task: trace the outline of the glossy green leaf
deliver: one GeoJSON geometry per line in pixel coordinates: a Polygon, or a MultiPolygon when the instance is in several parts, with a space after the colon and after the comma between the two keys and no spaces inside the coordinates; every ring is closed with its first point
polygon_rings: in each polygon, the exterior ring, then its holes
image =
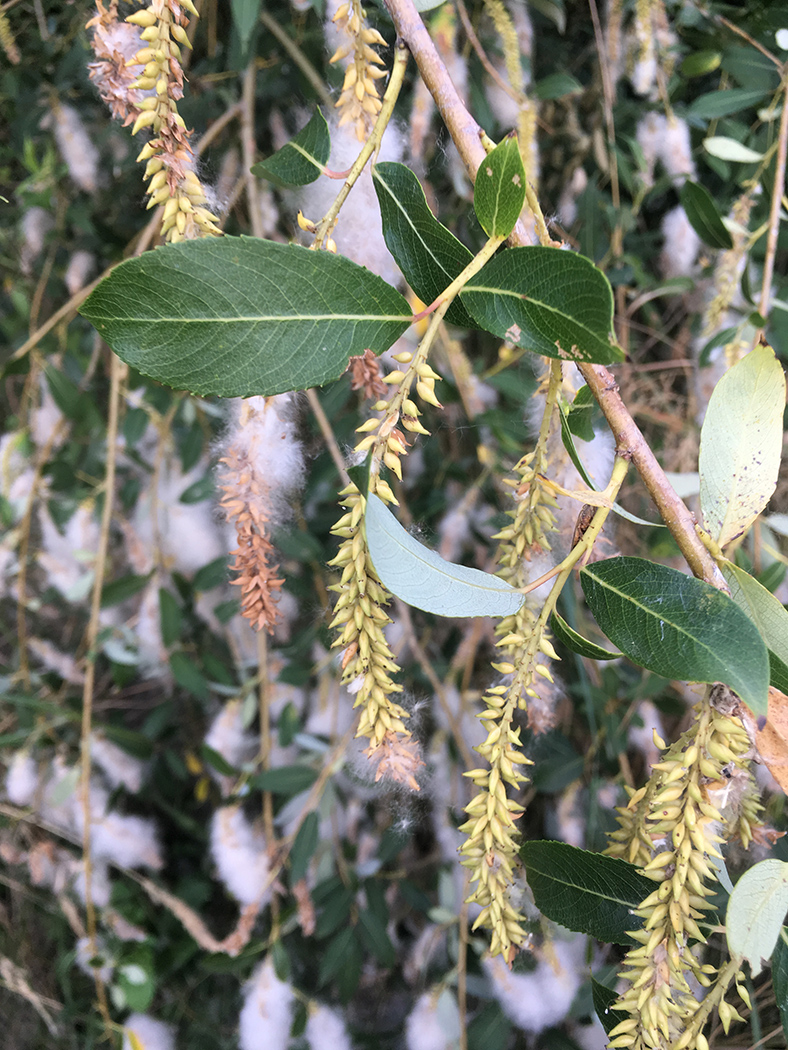
{"type": "Polygon", "coordinates": [[[751,46],[742,44],[729,46],[723,53],[722,64],[723,71],[728,72],[741,87],[749,89],[757,89],[767,92],[776,90],[779,85],[780,76],[778,68],[770,58],[764,55],[751,46]]]}
{"type": "Polygon", "coordinates": [[[609,651],[586,639],[572,628],[559,614],[554,612],[552,616],[551,627],[556,639],[573,652],[583,657],[596,660],[606,660],[618,658],[621,654],[609,651]]]}
{"type": "Polygon", "coordinates": [[[514,227],[525,202],[526,177],[516,134],[512,132],[490,152],[479,166],[474,186],[474,209],[482,227],[489,237],[507,237],[514,227]]]}
{"type": "Polygon", "coordinates": [[[759,105],[765,99],[765,91],[742,88],[733,88],[714,91],[700,96],[693,101],[688,110],[688,116],[709,120],[725,117],[759,105]]]}
{"type": "Polygon", "coordinates": [[[722,547],[742,534],[763,510],[775,489],[782,450],[782,427],[786,396],[786,385],[782,368],[770,346],[758,345],[722,376],[712,393],[701,432],[699,460],[701,510],[705,527],[715,541],[722,547]]]}
{"type": "Polygon", "coordinates": [[[330,155],[330,135],[327,123],[319,107],[303,129],[289,142],[270,157],[254,165],[251,170],[254,175],[268,179],[278,184],[297,185],[305,185],[314,182],[322,173],[330,155]]]}
{"type": "Polygon", "coordinates": [[[577,392],[567,411],[567,421],[569,429],[574,436],[586,441],[591,441],[594,437],[593,417],[596,404],[593,394],[587,385],[583,385],[577,392]]]}
{"type": "Polygon", "coordinates": [[[509,249],[499,253],[465,286],[459,298],[480,325],[495,335],[525,349],[553,358],[585,361],[606,364],[623,359],[623,351],[615,344],[612,332],[613,310],[612,288],[604,274],[585,257],[561,249],[535,246],[509,249]]]}
{"type": "Polygon", "coordinates": [[[101,598],[101,607],[106,608],[116,605],[131,598],[144,589],[150,579],[150,575],[142,575],[130,574],[118,580],[105,583],[102,589],[101,598]]]}
{"type": "Polygon", "coordinates": [[[454,617],[487,616],[500,617],[512,614],[523,604],[524,596],[501,578],[480,570],[450,563],[409,535],[382,501],[373,493],[367,499],[365,525],[368,548],[375,570],[384,586],[393,594],[414,607],[440,615],[454,617]]]}
{"type": "Polygon", "coordinates": [[[606,1033],[608,1033],[623,1019],[622,1014],[615,1012],[612,1008],[618,997],[617,992],[598,981],[593,976],[591,980],[592,990],[592,999],[595,1011],[606,1033]]]}
{"type": "Polygon", "coordinates": [[[784,692],[788,691],[788,612],[779,600],[748,573],[731,562],[727,561],[722,564],[721,569],[729,586],[732,599],[750,618],[756,626],[769,652],[770,670],[770,684],[784,692]]]}
{"type": "Polygon", "coordinates": [[[523,844],[520,853],[537,908],[548,918],[571,930],[584,933],[606,942],[629,945],[633,942],[628,932],[641,928],[643,922],[634,912],[652,891],[654,885],[639,869],[625,861],[590,852],[559,842],[533,840],[523,844]]]}
{"type": "Polygon", "coordinates": [[[390,968],[395,964],[396,954],[383,922],[371,909],[362,909],[359,913],[359,924],[358,931],[362,942],[370,953],[385,967],[390,968]]]}
{"type": "Polygon", "coordinates": [[[729,249],[733,247],[733,241],[730,233],[725,226],[710,193],[700,184],[687,180],[681,190],[680,200],[691,226],[705,244],[714,249],[729,249]]]}
{"type": "Polygon", "coordinates": [[[781,1019],[784,1034],[788,1037],[788,929],[784,926],[781,930],[772,958],[772,979],[775,996],[781,1019]]]}
{"type": "Polygon", "coordinates": [[[205,762],[215,770],[224,776],[238,776],[238,769],[228,762],[222,754],[203,742],[200,747],[200,755],[205,762]]]}
{"type": "Polygon", "coordinates": [[[267,770],[251,778],[250,785],[260,790],[283,795],[295,795],[310,788],[317,778],[317,772],[308,766],[300,765],[287,765],[267,770]]]}
{"type": "MultiPolygon", "coordinates": [[[[423,190],[416,175],[403,164],[382,161],[372,169],[373,181],[380,206],[383,232],[386,244],[413,291],[427,305],[431,304],[454,280],[472,260],[472,254],[433,214],[429,207],[423,190]]],[[[455,299],[445,315],[447,321],[466,328],[478,327],[459,300],[455,299]]]]}
{"type": "Polygon", "coordinates": [[[271,394],[321,385],[340,377],[350,357],[370,348],[381,354],[410,326],[412,314],[405,299],[379,277],[339,255],[247,237],[206,238],[163,247],[119,264],[88,298],[80,309],[117,354],[139,371],[177,389],[227,397],[271,394]]]}
{"type": "Polygon", "coordinates": [[[156,988],[153,952],[149,945],[135,945],[124,953],[123,961],[117,968],[115,976],[116,984],[123,993],[126,1006],[131,1010],[142,1013],[147,1011],[153,999],[156,988]]]}
{"type": "Polygon", "coordinates": [[[182,618],[181,607],[172,594],[164,588],[159,588],[159,602],[160,624],[163,645],[168,648],[180,639],[182,627],[182,618]]]}
{"type": "Polygon", "coordinates": [[[587,602],[601,629],[632,661],[665,678],[711,683],[722,682],[737,692],[757,715],[766,714],[769,671],[767,651],[758,631],[747,615],[727,595],[708,584],[668,567],[638,558],[618,557],[595,563],[581,570],[581,582],[587,602]]]}
{"type": "Polygon", "coordinates": [[[289,879],[291,887],[305,877],[309,863],[317,847],[319,840],[319,818],[317,812],[311,811],[305,818],[298,831],[290,853],[290,868],[289,879]]]}
{"type": "Polygon", "coordinates": [[[710,155],[726,161],[738,163],[756,163],[763,159],[763,154],[753,150],[732,138],[723,136],[713,136],[703,140],[703,146],[710,155]]]}
{"type": "Polygon", "coordinates": [[[788,863],[774,859],[768,859],[754,865],[739,878],[729,899],[726,917],[726,931],[728,946],[732,956],[747,960],[751,968],[752,976],[756,977],[762,970],[762,962],[771,959],[781,932],[788,907],[788,863]]]}
{"type": "Polygon", "coordinates": [[[702,50],[693,53],[684,58],[680,66],[682,76],[690,78],[704,75],[717,69],[720,65],[722,57],[719,51],[711,50],[702,50]]]}
{"type": "Polygon", "coordinates": [[[260,14],[261,0],[231,0],[231,6],[233,21],[239,35],[242,52],[246,53],[251,37],[260,14]]]}
{"type": "Polygon", "coordinates": [[[542,78],[534,84],[533,94],[540,99],[547,100],[559,98],[582,93],[584,89],[582,84],[571,74],[564,72],[558,72],[542,78]]]}
{"type": "Polygon", "coordinates": [[[169,661],[170,669],[176,682],[183,688],[200,699],[207,699],[209,695],[208,683],[192,657],[181,651],[175,651],[170,656],[169,661]]]}

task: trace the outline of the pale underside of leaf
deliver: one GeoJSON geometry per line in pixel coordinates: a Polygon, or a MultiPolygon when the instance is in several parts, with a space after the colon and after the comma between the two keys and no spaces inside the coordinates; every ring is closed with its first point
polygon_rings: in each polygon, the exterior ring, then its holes
{"type": "Polygon", "coordinates": [[[788,864],[775,859],[768,859],[757,864],[744,873],[735,886],[728,905],[726,920],[726,931],[729,948],[733,956],[750,962],[753,978],[761,972],[763,960],[770,959],[777,943],[788,907],[788,864]]]}
{"type": "Polygon", "coordinates": [[[763,510],[776,487],[782,448],[782,423],[785,404],[785,381],[781,366],[770,347],[758,346],[743,358],[720,379],[711,397],[702,429],[699,462],[701,506],[705,527],[715,541],[722,547],[743,533],[763,510]]]}
{"type": "Polygon", "coordinates": [[[411,537],[377,496],[370,494],[367,500],[365,522],[367,542],[372,562],[381,581],[393,594],[414,607],[440,615],[453,617],[492,616],[500,617],[512,614],[523,604],[524,596],[502,579],[480,570],[450,563],[411,537]]]}

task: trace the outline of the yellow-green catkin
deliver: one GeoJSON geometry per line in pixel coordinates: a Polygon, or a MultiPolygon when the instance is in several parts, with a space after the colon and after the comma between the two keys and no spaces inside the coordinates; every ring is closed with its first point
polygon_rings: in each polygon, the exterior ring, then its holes
{"type": "MultiPolygon", "coordinates": [[[[735,202],[731,211],[733,247],[720,253],[714,271],[714,294],[704,315],[701,338],[706,339],[718,331],[724,322],[724,315],[731,306],[738,291],[742,266],[750,245],[750,236],[747,228],[755,199],[752,189],[748,189],[735,202]]],[[[750,344],[737,337],[725,346],[726,365],[729,369],[747,352],[750,344]]]]}
{"type": "Polygon", "coordinates": [[[180,61],[182,47],[192,48],[186,30],[189,13],[196,16],[197,12],[192,0],[155,0],[148,6],[127,17],[126,21],[142,28],[141,37],[146,44],[127,65],[144,67],[130,88],[147,94],[139,104],[139,112],[132,129],[132,135],[146,128],[153,134],[136,159],[146,162],[145,177],[147,181],[148,208],[164,205],[161,233],[170,242],[222,233],[216,225],[219,219],[206,208],[206,192],[194,169],[194,155],[188,141],[191,135],[178,111],[177,102],[183,95],[184,76],[180,61]]]}
{"type": "Polygon", "coordinates": [[[0,45],[4,52],[10,63],[16,65],[20,63],[21,57],[7,13],[0,9],[0,45]]]}
{"type": "MultiPolygon", "coordinates": [[[[547,660],[557,658],[542,624],[526,602],[515,614],[502,618],[496,627],[498,659],[492,666],[501,675],[510,676],[508,683],[488,687],[483,700],[484,710],[479,716],[488,736],[476,750],[489,766],[466,773],[473,781],[478,791],[465,810],[469,819],[461,827],[468,837],[460,849],[463,865],[469,868],[474,889],[469,899],[483,908],[474,925],[491,929],[491,954],[502,954],[510,964],[517,950],[527,939],[522,917],[512,900],[517,868],[518,838],[515,823],[523,808],[507,794],[507,786],[518,793],[527,779],[523,767],[530,764],[521,751],[520,730],[513,724],[517,710],[528,710],[529,700],[539,698],[534,686],[537,675],[552,682],[547,660]]],[[[522,459],[515,469],[516,480],[510,482],[517,505],[510,513],[513,523],[496,536],[501,542],[498,554],[499,574],[516,587],[525,583],[524,557],[535,546],[549,550],[548,533],[555,528],[554,499],[539,483],[537,475],[547,467],[547,441],[560,382],[560,364],[548,388],[544,418],[536,450],[522,459]]]]}
{"type": "Polygon", "coordinates": [[[377,30],[368,25],[360,0],[348,0],[339,7],[333,19],[338,28],[348,38],[337,49],[329,61],[333,63],[349,58],[346,68],[342,91],[335,105],[340,114],[339,124],[353,123],[359,141],[363,142],[369,134],[382,105],[376,81],[386,76],[385,69],[377,68],[384,64],[372,45],[386,47],[386,41],[377,30]]]}
{"type": "MultiPolygon", "coordinates": [[[[391,698],[403,688],[391,678],[399,669],[385,638],[384,627],[391,622],[385,608],[392,597],[377,577],[369,554],[364,527],[365,499],[353,482],[340,492],[344,513],[331,532],[343,539],[339,551],[331,565],[341,570],[341,580],[331,588],[339,594],[331,626],[339,632],[333,646],[342,648],[342,680],[355,695],[354,706],[362,708],[356,735],[369,738],[368,758],[377,764],[378,770],[416,789],[415,772],[422,763],[408,739],[411,734],[404,724],[408,713],[391,698]]],[[[428,434],[418,419],[422,413],[410,396],[415,385],[415,394],[422,402],[440,406],[435,393],[435,383],[440,377],[419,354],[404,352],[395,356],[398,363],[408,366],[405,372],[398,369],[385,376],[384,383],[397,388],[389,399],[379,400],[372,408],[381,415],[370,418],[358,428],[362,435],[355,452],[368,454],[370,465],[369,490],[387,503],[397,503],[392,490],[380,473],[383,466],[401,480],[401,458],[409,449],[404,432],[428,434]]]]}
{"type": "Polygon", "coordinates": [[[631,794],[628,806],[619,810],[619,829],[612,834],[607,854],[623,857],[641,867],[656,886],[637,909],[644,926],[631,934],[639,945],[627,953],[620,976],[628,985],[613,1009],[627,1016],[610,1032],[610,1047],[637,1050],[681,1050],[701,1044],[702,1034],[691,1026],[700,1005],[695,988],[713,985],[715,969],[700,962],[700,947],[706,941],[698,925],[711,906],[708,901],[717,874],[711,858],[720,856],[718,845],[733,831],[735,822],[726,822],[722,798],[728,794],[731,777],[747,770],[750,742],[740,719],[722,714],[706,702],[697,706],[695,724],[655,763],[649,784],[631,794]]]}

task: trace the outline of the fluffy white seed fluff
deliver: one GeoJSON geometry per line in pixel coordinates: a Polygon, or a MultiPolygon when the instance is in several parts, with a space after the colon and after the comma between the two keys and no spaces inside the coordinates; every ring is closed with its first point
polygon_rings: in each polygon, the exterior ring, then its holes
{"type": "Polygon", "coordinates": [[[103,941],[99,939],[94,940],[94,950],[92,950],[90,940],[87,936],[79,939],[76,945],[75,962],[79,969],[92,978],[96,973],[105,984],[112,980],[114,969],[114,962],[103,941]],[[96,965],[97,957],[104,961],[100,965],[96,965]]]}
{"type": "Polygon", "coordinates": [[[64,281],[69,294],[73,296],[85,286],[95,266],[95,256],[90,252],[83,250],[77,250],[72,255],[64,276],[64,281]]]}
{"type": "Polygon", "coordinates": [[[254,735],[246,730],[243,723],[243,706],[240,700],[235,699],[228,702],[214,719],[205,737],[205,744],[224,758],[227,763],[237,768],[253,758],[259,742],[254,735]]]}
{"type": "Polygon", "coordinates": [[[66,431],[58,433],[58,428],[64,417],[53,398],[47,382],[42,376],[40,383],[40,402],[31,414],[31,432],[37,448],[43,448],[52,441],[54,448],[60,447],[65,439],[66,431]]]}
{"type": "Polygon", "coordinates": [[[163,860],[156,830],[152,821],[133,815],[126,815],[110,812],[91,826],[91,844],[94,855],[126,868],[146,867],[156,870],[162,868],[163,860]]]}
{"type": "MultiPolygon", "coordinates": [[[[397,286],[401,280],[401,275],[384,241],[379,207],[368,165],[350,193],[333,236],[339,252],[358,264],[377,274],[390,284],[397,286]]],[[[344,171],[352,165],[360,150],[353,122],[338,127],[335,119],[330,121],[331,149],[328,167],[336,171],[344,171]]],[[[327,212],[335,198],[341,183],[322,176],[300,193],[301,207],[308,219],[317,222],[327,212]]],[[[395,124],[390,123],[383,137],[379,160],[399,161],[403,155],[404,143],[402,132],[395,124]]]]}
{"type": "Polygon", "coordinates": [[[99,153],[89,136],[77,110],[66,104],[58,104],[54,109],[54,132],[58,149],[73,181],[85,192],[92,193],[98,188],[99,153]]]}
{"type": "Polygon", "coordinates": [[[270,956],[254,971],[244,988],[244,1003],[239,1020],[239,1050],[286,1050],[289,1040],[293,999],[293,991],[289,984],[278,980],[270,956]]]}
{"type": "Polygon", "coordinates": [[[42,252],[47,234],[54,226],[54,219],[47,210],[39,206],[33,206],[25,211],[21,224],[20,267],[24,275],[30,275],[36,260],[42,252]]]}
{"type": "Polygon", "coordinates": [[[298,440],[295,401],[290,393],[265,398],[256,396],[232,401],[232,419],[223,443],[226,448],[231,445],[249,461],[260,481],[267,487],[270,499],[265,509],[281,517],[287,517],[287,503],[281,498],[301,486],[304,474],[304,457],[302,443],[298,440]]]}
{"type": "Polygon", "coordinates": [[[7,772],[5,784],[5,793],[7,798],[14,806],[27,806],[32,804],[39,785],[39,778],[37,765],[27,751],[18,751],[14,755],[7,772]]]}
{"type": "Polygon", "coordinates": [[[92,506],[83,503],[70,518],[62,535],[52,520],[47,510],[41,506],[38,514],[41,531],[41,551],[38,557],[39,564],[47,575],[47,583],[71,600],[79,600],[87,594],[92,581],[91,568],[98,545],[99,526],[94,517],[92,506]]]}
{"type": "Polygon", "coordinates": [[[456,1002],[452,994],[446,990],[438,996],[430,993],[422,994],[406,1021],[406,1042],[407,1050],[453,1050],[458,1044],[460,1033],[460,1020],[456,1002]]]}
{"type": "Polygon", "coordinates": [[[683,184],[685,178],[695,179],[696,175],[696,169],[692,154],[689,126],[685,120],[674,116],[666,120],[665,134],[661,144],[660,156],[666,171],[677,186],[683,184]]]}
{"type": "Polygon", "coordinates": [[[667,278],[691,275],[695,271],[697,258],[701,247],[700,238],[691,225],[683,207],[679,205],[664,215],[662,223],[664,242],[659,262],[661,273],[667,278]]]}
{"type": "Polygon", "coordinates": [[[551,947],[552,959],[546,955],[539,960],[534,972],[515,974],[510,972],[501,956],[485,959],[483,965],[492,983],[494,993],[503,1011],[513,1023],[526,1032],[538,1033],[561,1022],[566,1016],[573,1000],[584,978],[583,958],[585,939],[579,936],[571,941],[554,941],[551,947]]]}
{"type": "Polygon", "coordinates": [[[304,1035],[310,1050],[351,1050],[352,1045],[343,1018],[338,1012],[323,1005],[319,1005],[309,1014],[304,1035]]]}
{"type": "Polygon", "coordinates": [[[113,788],[122,786],[131,793],[137,793],[141,788],[146,770],[145,763],[131,755],[101,735],[93,735],[91,742],[91,755],[93,763],[101,769],[113,788]]]}
{"type": "Polygon", "coordinates": [[[84,681],[84,673],[73,657],[58,650],[52,643],[45,639],[35,638],[30,638],[28,644],[30,650],[47,670],[53,671],[70,684],[81,685],[84,681]]]}
{"type": "Polygon", "coordinates": [[[128,1034],[133,1033],[142,1050],[175,1050],[175,1042],[173,1030],[170,1026],[146,1014],[138,1013],[133,1013],[127,1019],[124,1025],[124,1040],[122,1050],[136,1050],[128,1034]]]}
{"type": "Polygon", "coordinates": [[[270,868],[265,840],[262,834],[251,825],[239,805],[220,807],[213,815],[211,828],[211,855],[216,866],[218,876],[232,896],[242,904],[247,905],[257,902],[264,904],[270,897],[270,888],[265,887],[270,868]]]}

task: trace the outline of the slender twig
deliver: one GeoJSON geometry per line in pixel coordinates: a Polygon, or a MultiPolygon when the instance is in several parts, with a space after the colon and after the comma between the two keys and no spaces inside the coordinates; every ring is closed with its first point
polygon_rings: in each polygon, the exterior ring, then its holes
{"type": "Polygon", "coordinates": [[[252,232],[255,237],[260,238],[264,236],[263,222],[257,180],[251,169],[255,162],[255,122],[254,118],[256,75],[256,59],[252,58],[244,74],[242,98],[241,127],[241,139],[243,163],[245,173],[246,187],[252,232]]]}
{"type": "Polygon", "coordinates": [[[339,216],[340,211],[348,195],[365,168],[367,162],[379,146],[384,132],[390,120],[403,83],[408,57],[407,48],[398,39],[395,49],[394,60],[390,77],[374,127],[351,168],[346,180],[330,209],[317,225],[312,249],[320,249],[331,235],[339,216]]]}
{"type": "Polygon", "coordinates": [[[783,64],[777,57],[748,33],[744,30],[723,16],[698,5],[698,10],[703,16],[724,26],[743,39],[751,46],[760,52],[779,68],[782,68],[783,64]]]}
{"type": "MultiPolygon", "coordinates": [[[[620,447],[626,449],[694,574],[722,589],[726,589],[724,580],[716,565],[696,534],[693,517],[671,487],[663,471],[620,397],[612,374],[604,366],[579,363],[578,367],[603,411],[620,447]]],[[[481,128],[470,114],[458,94],[421,18],[410,0],[386,0],[386,5],[399,35],[407,44],[472,179],[486,154],[481,141],[481,128]]],[[[510,245],[522,245],[529,243],[519,223],[509,238],[510,245]]]]}
{"type": "Polygon", "coordinates": [[[786,164],[786,156],[788,152],[788,81],[784,80],[783,85],[784,94],[775,164],[775,173],[770,212],[766,251],[764,260],[759,312],[762,317],[766,319],[769,309],[772,283],[779,231],[782,190],[785,184],[786,164]]]}
{"type": "Polygon", "coordinates": [[[331,95],[323,80],[314,67],[303,52],[287,33],[264,9],[260,15],[260,20],[282,46],[310,83],[325,106],[331,106],[333,102],[331,95]]]}
{"type": "Polygon", "coordinates": [[[484,50],[473,27],[463,0],[455,0],[455,5],[461,20],[465,34],[484,68],[496,84],[511,98],[521,106],[524,100],[522,94],[512,87],[499,73],[484,50]]]}
{"type": "MultiPolygon", "coordinates": [[[[107,562],[110,529],[113,512],[121,377],[125,367],[113,353],[110,364],[110,390],[106,446],[107,451],[103,507],[87,635],[87,655],[82,702],[81,741],[81,797],[83,813],[83,834],[82,838],[86,924],[91,955],[96,955],[96,915],[92,895],[91,825],[92,819],[90,797],[92,710],[95,676],[96,646],[100,623],[101,598],[107,562]]],[[[104,984],[97,968],[94,972],[99,1009],[107,1026],[111,1024],[104,984]]]]}
{"type": "Polygon", "coordinates": [[[345,487],[350,483],[350,477],[347,472],[345,463],[331,425],[323,409],[315,389],[309,388],[306,392],[309,403],[327,446],[328,450],[341,477],[345,487]]]}

